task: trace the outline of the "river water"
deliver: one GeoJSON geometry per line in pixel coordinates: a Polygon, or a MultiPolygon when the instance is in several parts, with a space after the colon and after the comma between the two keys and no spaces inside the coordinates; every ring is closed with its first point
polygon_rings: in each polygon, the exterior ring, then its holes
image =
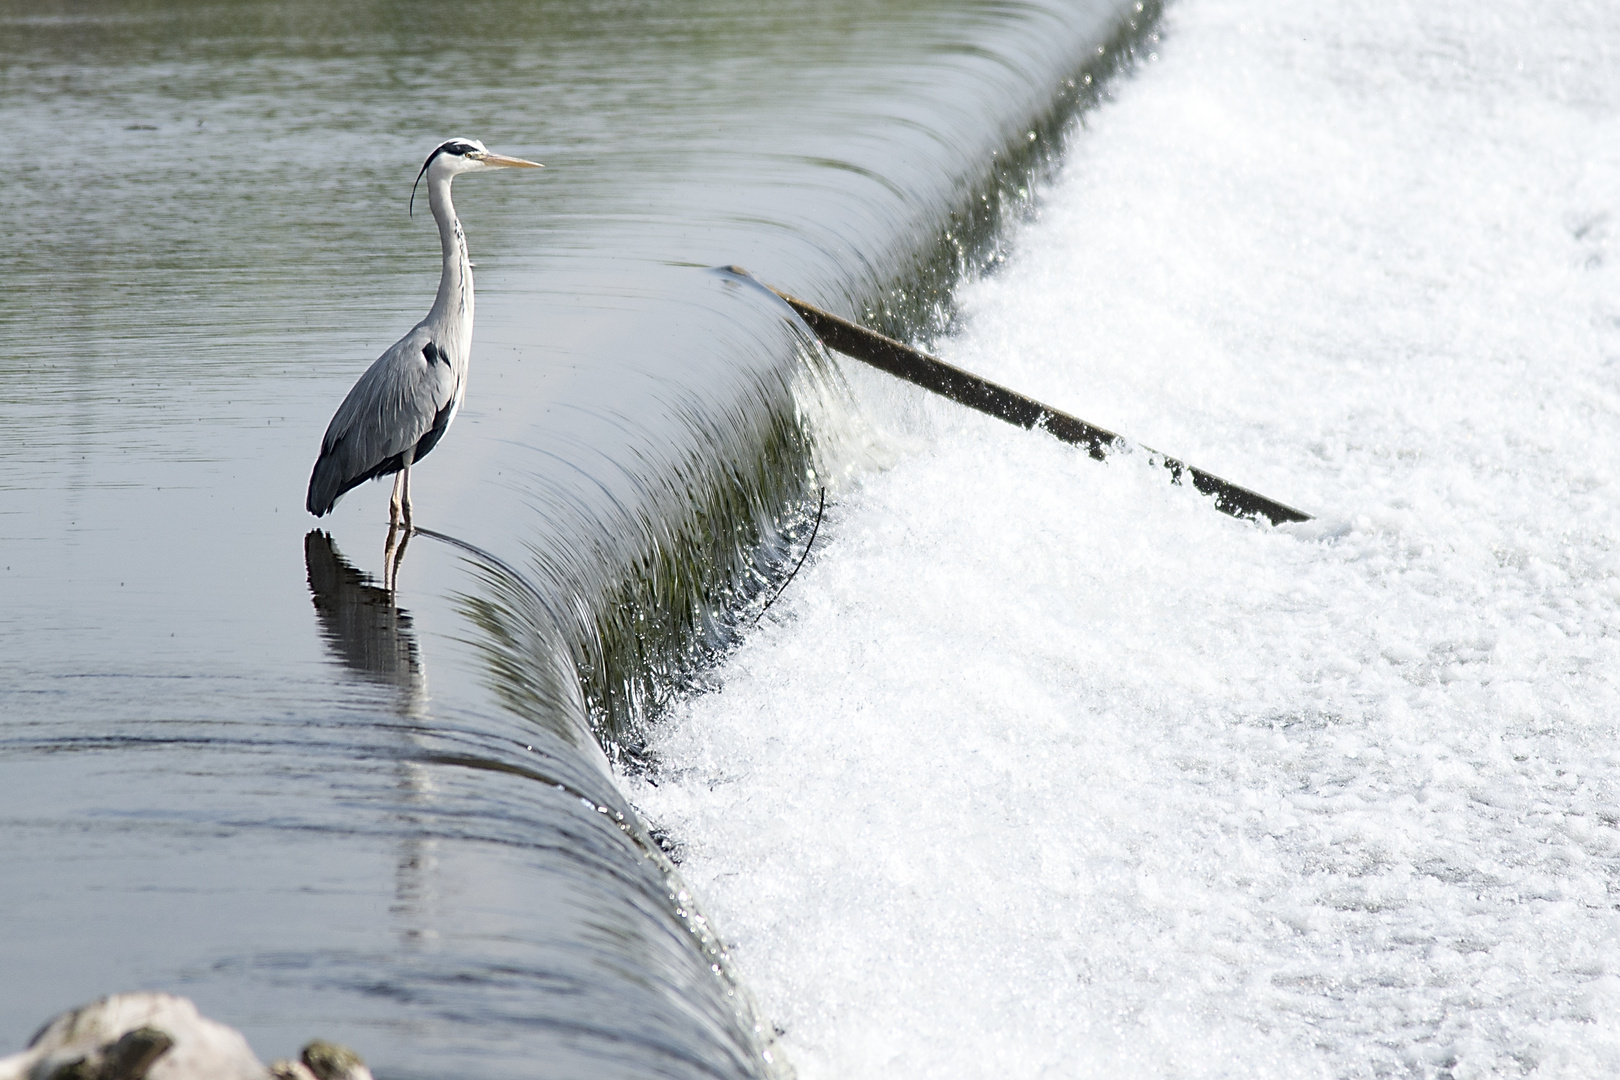
{"type": "Polygon", "coordinates": [[[734,956],[804,1077],[1594,1077],[1620,1074],[1620,239],[1620,19],[1613,4],[1186,1],[1167,9],[1156,54],[1071,132],[1065,163],[997,270],[961,290],[960,333],[936,344],[943,356],[1318,516],[1277,530],[1227,519],[1135,457],[1098,463],[1037,433],[1021,433],[871,378],[859,384],[873,443],[889,452],[838,490],[806,567],[753,635],[657,733],[662,772],[633,796],[684,848],[683,871],[735,942],[734,956]]]}
{"type": "Polygon", "coordinates": [[[727,263],[896,333],[936,330],[949,313],[944,289],[988,256],[1070,117],[1148,24],[1138,5],[1106,0],[948,3],[506,2],[463,5],[109,2],[0,8],[0,116],[14,170],[0,190],[0,373],[0,937],[0,1036],[16,1047],[51,1013],[117,989],[171,989],[244,1032],[266,1058],[318,1035],[352,1044],[385,1076],[762,1076],[781,1070],[772,1029],[667,853],[680,842],[647,826],[623,787],[662,768],[646,747],[651,720],[727,647],[805,535],[815,490],[858,467],[850,391],[780,304],[727,263]],[[325,421],[359,371],[426,310],[439,267],[431,219],[405,214],[410,181],[428,149],[454,134],[547,164],[545,172],[467,178],[455,192],[479,271],[479,317],[469,395],[453,432],[413,477],[418,520],[393,597],[380,588],[387,486],[357,489],[318,529],[301,507],[325,421]]]}

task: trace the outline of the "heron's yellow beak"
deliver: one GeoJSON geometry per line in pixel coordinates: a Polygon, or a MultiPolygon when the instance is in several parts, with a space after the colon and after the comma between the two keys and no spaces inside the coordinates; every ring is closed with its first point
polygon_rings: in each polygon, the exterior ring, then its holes
{"type": "Polygon", "coordinates": [[[542,164],[522,159],[491,153],[478,154],[478,160],[487,166],[497,167],[544,168],[542,164]]]}

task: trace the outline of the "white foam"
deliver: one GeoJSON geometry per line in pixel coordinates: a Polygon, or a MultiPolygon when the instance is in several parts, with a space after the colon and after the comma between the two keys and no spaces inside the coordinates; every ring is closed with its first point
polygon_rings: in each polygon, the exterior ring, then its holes
{"type": "Polygon", "coordinates": [[[912,441],[897,462],[837,493],[810,563],[722,674],[724,689],[689,702],[659,730],[665,773],[633,795],[688,846],[683,869],[728,939],[802,1077],[1588,1075],[1620,1074],[1620,489],[1620,292],[1614,215],[1620,206],[1620,10],[1608,4],[1265,5],[1251,0],[1187,0],[1171,9],[1159,53],[1074,135],[1067,168],[1001,274],[965,289],[966,334],[940,346],[949,358],[1310,512],[1318,522],[1276,530],[1231,521],[1135,458],[1102,465],[1049,439],[930,404],[919,424],[910,391],[861,380],[876,415],[912,441]]]}

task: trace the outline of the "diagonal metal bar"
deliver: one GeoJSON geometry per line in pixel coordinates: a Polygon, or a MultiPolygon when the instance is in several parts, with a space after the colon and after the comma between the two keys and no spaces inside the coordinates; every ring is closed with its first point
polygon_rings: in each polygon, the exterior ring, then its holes
{"type": "MultiPolygon", "coordinates": [[[[1064,442],[1085,448],[1092,457],[1103,461],[1110,451],[1133,445],[1121,436],[1052,407],[830,313],[782,291],[770,289],[793,308],[827,348],[843,353],[957,402],[1027,429],[1039,427],[1064,442]]],[[[1181,484],[1187,476],[1198,491],[1213,498],[1216,508],[1234,517],[1266,520],[1274,525],[1311,520],[1312,516],[1153,449],[1137,444],[1153,463],[1170,471],[1172,483],[1181,484]]]]}

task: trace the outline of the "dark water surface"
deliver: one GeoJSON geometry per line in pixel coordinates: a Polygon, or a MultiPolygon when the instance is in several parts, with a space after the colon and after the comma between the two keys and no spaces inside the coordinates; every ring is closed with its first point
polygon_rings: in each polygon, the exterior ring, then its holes
{"type": "Polygon", "coordinates": [[[610,760],[638,769],[636,726],[778,566],[818,482],[806,397],[835,391],[782,306],[750,282],[705,268],[733,262],[823,305],[901,330],[926,323],[935,293],[986,238],[1066,111],[1086,93],[1083,67],[1141,16],[1119,2],[491,2],[472,4],[0,4],[0,125],[15,162],[0,203],[0,1045],[14,1049],[53,1012],[116,989],[173,989],[245,1032],[263,1056],[287,1053],[316,1033],[355,1045],[386,1076],[740,1076],[769,1074],[769,1038],[692,899],[615,784],[610,760]],[[394,600],[380,589],[388,485],[359,488],[314,535],[302,492],[327,419],[358,372],[427,310],[440,265],[430,216],[404,214],[412,176],[433,144],[456,133],[547,164],[545,172],[468,177],[455,190],[478,270],[479,306],[469,395],[454,430],[412,478],[419,523],[445,535],[412,538],[394,600]]]}

